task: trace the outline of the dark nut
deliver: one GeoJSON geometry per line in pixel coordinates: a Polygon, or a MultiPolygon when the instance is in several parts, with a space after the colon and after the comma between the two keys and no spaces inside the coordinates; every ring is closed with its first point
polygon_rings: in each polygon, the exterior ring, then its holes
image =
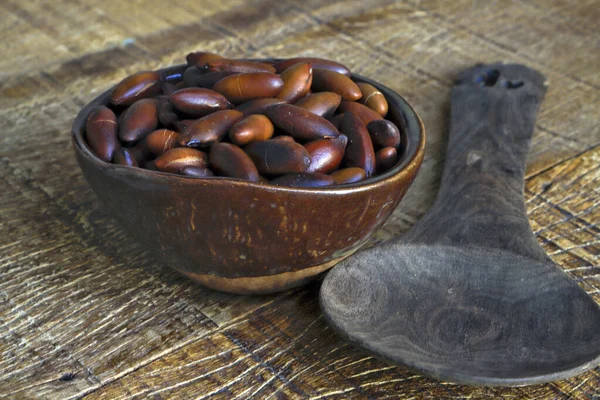
{"type": "Polygon", "coordinates": [[[276,74],[262,72],[252,73],[237,74],[226,77],[216,83],[212,88],[221,93],[231,102],[235,104],[239,104],[256,98],[273,97],[279,93],[283,86],[283,80],[276,74]]]}
{"type": "Polygon", "coordinates": [[[220,59],[211,60],[205,63],[204,67],[208,72],[221,71],[228,71],[238,73],[255,73],[260,72],[273,73],[277,72],[271,64],[255,62],[243,60],[235,60],[222,58],[220,59]]]}
{"type": "Polygon", "coordinates": [[[356,102],[343,100],[339,107],[339,113],[351,112],[359,117],[366,124],[372,121],[382,119],[382,116],[376,112],[362,104],[356,102]]]}
{"type": "Polygon", "coordinates": [[[175,111],[174,106],[169,102],[168,97],[164,96],[158,97],[158,119],[160,123],[164,126],[168,128],[174,128],[175,124],[179,119],[178,115],[175,111]]]}
{"type": "Polygon", "coordinates": [[[243,103],[236,107],[235,110],[242,112],[245,116],[253,114],[264,114],[266,108],[272,105],[284,103],[284,101],[276,98],[260,98],[243,103]]]}
{"type": "Polygon", "coordinates": [[[345,135],[341,135],[336,138],[330,139],[321,139],[310,142],[304,146],[307,150],[311,158],[311,163],[305,172],[314,172],[327,174],[335,170],[340,164],[342,160],[348,140],[345,135]]]}
{"type": "Polygon", "coordinates": [[[274,127],[271,121],[266,116],[259,114],[255,114],[244,117],[233,125],[229,132],[229,136],[232,142],[238,146],[242,146],[254,141],[270,139],[273,135],[274,131],[274,127]]]}
{"type": "Polygon", "coordinates": [[[367,128],[371,137],[373,143],[376,148],[380,148],[389,147],[398,148],[401,140],[400,133],[396,125],[388,120],[381,119],[372,121],[367,124],[367,128]]]}
{"type": "Polygon", "coordinates": [[[289,67],[298,63],[308,62],[312,64],[313,68],[327,69],[328,70],[334,71],[343,75],[350,76],[351,74],[349,69],[343,65],[339,63],[329,60],[319,58],[303,57],[293,58],[282,61],[274,65],[278,73],[280,73],[289,68],[289,67]]]}
{"type": "Polygon", "coordinates": [[[140,166],[145,167],[144,164],[151,159],[154,158],[154,155],[148,148],[145,140],[141,141],[130,147],[127,148],[140,166]]]}
{"type": "Polygon", "coordinates": [[[177,142],[179,137],[179,133],[171,130],[165,129],[160,129],[154,131],[147,136],[145,140],[148,150],[154,154],[154,155],[159,156],[165,153],[173,148],[177,146],[177,142]]]}
{"type": "Polygon", "coordinates": [[[331,92],[321,92],[317,93],[314,93],[307,96],[296,102],[294,105],[305,109],[315,114],[326,118],[331,116],[339,106],[341,101],[341,97],[339,94],[331,92]]]}
{"type": "Polygon", "coordinates": [[[213,60],[222,59],[223,57],[217,54],[209,52],[194,52],[187,54],[186,59],[188,66],[204,67],[208,62],[213,60]]]}
{"type": "Polygon", "coordinates": [[[245,149],[246,153],[248,154],[256,166],[261,175],[280,175],[297,172],[304,172],[310,164],[311,160],[308,151],[301,145],[297,143],[283,140],[266,140],[250,143],[245,149]]]}
{"type": "Polygon", "coordinates": [[[237,73],[229,71],[206,72],[198,67],[188,67],[183,76],[183,80],[187,86],[192,87],[196,87],[211,88],[220,80],[226,77],[237,73]]]}
{"type": "Polygon", "coordinates": [[[376,165],[373,145],[366,127],[363,121],[357,116],[350,112],[346,112],[340,124],[340,132],[344,134],[348,137],[348,143],[346,147],[346,152],[344,158],[346,167],[358,167],[364,169],[367,177],[371,177],[375,170],[376,165]]]}
{"type": "Polygon", "coordinates": [[[113,159],[116,150],[120,145],[117,136],[118,129],[117,118],[113,111],[104,106],[98,106],[90,114],[87,121],[85,136],[88,144],[91,149],[98,157],[104,161],[109,162],[113,159]]]}
{"type": "Polygon", "coordinates": [[[118,105],[130,105],[139,99],[152,97],[160,94],[161,90],[160,79],[159,73],[152,71],[143,71],[130,76],[121,81],[113,90],[111,94],[111,103],[118,105]]]}
{"type": "Polygon", "coordinates": [[[256,167],[250,157],[240,148],[230,143],[215,143],[212,147],[209,156],[209,161],[212,168],[218,175],[254,181],[255,182],[259,180],[259,174],[256,167]]]}
{"type": "Polygon", "coordinates": [[[388,105],[387,101],[382,93],[376,88],[372,85],[367,83],[357,83],[357,85],[360,89],[363,95],[359,101],[366,106],[373,110],[379,114],[383,117],[385,117],[388,111],[388,105]]]}
{"type": "Polygon", "coordinates": [[[276,126],[297,140],[313,140],[322,138],[335,137],[339,136],[338,130],[328,121],[324,118],[314,114],[307,110],[290,104],[276,104],[267,108],[265,112],[274,124],[276,126]]]}
{"type": "Polygon", "coordinates": [[[183,121],[179,124],[181,134],[178,141],[180,146],[199,147],[209,146],[214,143],[220,141],[226,135],[229,130],[237,121],[244,116],[241,112],[234,110],[221,110],[206,116],[200,119],[189,122],[183,121]]]}
{"type": "Polygon", "coordinates": [[[293,174],[288,174],[281,177],[275,179],[271,181],[272,184],[281,186],[304,187],[317,187],[330,186],[335,184],[334,178],[328,175],[323,174],[319,173],[295,173],[293,174]]]}
{"type": "Polygon", "coordinates": [[[276,98],[292,103],[299,99],[303,98],[309,91],[312,83],[312,67],[310,63],[299,63],[293,65],[282,72],[280,76],[284,83],[282,88],[276,98]]]}
{"type": "Polygon", "coordinates": [[[122,123],[119,128],[119,137],[122,142],[134,142],[142,139],[158,127],[158,122],[157,99],[142,99],[131,105],[125,112],[122,123]]]}
{"type": "Polygon", "coordinates": [[[349,168],[346,168],[338,170],[331,174],[335,181],[338,185],[358,182],[366,179],[366,172],[362,168],[353,167],[349,168]]]}
{"type": "Polygon", "coordinates": [[[343,100],[350,100],[354,101],[360,99],[362,95],[360,88],[348,77],[339,73],[330,70],[320,69],[314,67],[313,72],[313,80],[311,88],[312,92],[321,92],[325,91],[337,93],[341,96],[343,100]]]}
{"type": "Polygon", "coordinates": [[[175,148],[168,151],[154,160],[154,164],[157,169],[164,172],[178,173],[178,172],[187,167],[198,167],[205,168],[207,165],[207,156],[204,152],[194,149],[193,148],[181,148],[175,148]]]}
{"type": "Polygon", "coordinates": [[[134,167],[138,167],[138,163],[137,161],[129,149],[121,147],[116,151],[113,162],[115,164],[134,167]]]}
{"type": "Polygon", "coordinates": [[[384,172],[392,168],[396,164],[397,160],[397,152],[396,148],[392,147],[385,147],[376,152],[375,156],[376,158],[376,168],[378,173],[384,172]]]}
{"type": "Polygon", "coordinates": [[[192,117],[200,117],[216,111],[226,109],[231,107],[231,105],[221,93],[210,89],[202,88],[186,88],[177,91],[170,96],[169,100],[177,110],[186,114],[192,117]]]}
{"type": "Polygon", "coordinates": [[[330,122],[339,130],[340,123],[344,116],[344,113],[340,114],[338,114],[330,118],[329,119],[330,122]]]}
{"type": "Polygon", "coordinates": [[[184,175],[194,177],[203,178],[208,177],[212,177],[215,175],[214,174],[210,169],[201,167],[186,167],[181,170],[181,174],[184,175]]]}
{"type": "Polygon", "coordinates": [[[272,140],[280,140],[284,141],[295,142],[294,138],[288,135],[282,135],[274,137],[273,136],[272,140]]]}

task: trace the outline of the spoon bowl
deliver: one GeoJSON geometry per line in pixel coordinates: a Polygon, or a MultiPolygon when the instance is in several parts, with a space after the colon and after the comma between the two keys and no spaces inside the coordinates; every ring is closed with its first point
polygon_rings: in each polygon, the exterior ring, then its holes
{"type": "Polygon", "coordinates": [[[390,362],[403,364],[438,379],[472,384],[501,385],[531,384],[568,377],[590,368],[599,362],[600,353],[590,350],[600,348],[600,315],[594,302],[589,296],[581,296],[579,287],[551,263],[540,262],[502,250],[482,252],[477,249],[443,246],[393,244],[381,248],[364,251],[333,269],[323,283],[321,305],[331,325],[351,342],[390,362]],[[506,265],[520,266],[514,271],[507,271],[506,265]],[[564,321],[583,321],[587,324],[568,324],[564,321]]]}

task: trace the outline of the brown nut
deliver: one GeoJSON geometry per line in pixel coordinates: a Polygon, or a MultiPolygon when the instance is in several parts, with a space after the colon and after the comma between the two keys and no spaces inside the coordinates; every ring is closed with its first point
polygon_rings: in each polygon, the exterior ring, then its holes
{"type": "Polygon", "coordinates": [[[378,173],[384,172],[392,168],[396,164],[397,160],[397,152],[396,148],[392,147],[386,147],[381,149],[375,153],[376,161],[376,168],[378,173]]]}
{"type": "Polygon", "coordinates": [[[144,164],[151,159],[154,158],[154,154],[149,150],[146,144],[146,140],[141,141],[130,147],[127,148],[140,166],[144,167],[144,164]]]}
{"type": "Polygon", "coordinates": [[[201,117],[216,111],[226,109],[231,107],[231,105],[221,93],[210,89],[200,88],[186,88],[177,91],[170,96],[169,100],[177,110],[193,117],[201,117]]]}
{"type": "Polygon", "coordinates": [[[222,59],[223,57],[215,53],[207,52],[194,52],[187,54],[186,59],[188,66],[203,67],[208,62],[213,60],[222,59]]]}
{"type": "Polygon", "coordinates": [[[227,71],[206,72],[198,67],[188,67],[183,76],[183,80],[187,86],[191,87],[195,87],[212,88],[214,85],[216,83],[227,76],[236,74],[235,72],[227,71]]]}
{"type": "Polygon", "coordinates": [[[114,156],[113,163],[115,164],[134,167],[138,167],[138,163],[137,161],[129,149],[121,147],[116,151],[114,156]]]}
{"type": "Polygon", "coordinates": [[[189,123],[183,122],[178,126],[182,127],[182,133],[178,140],[179,146],[198,147],[204,147],[221,140],[226,135],[229,130],[237,121],[244,116],[241,112],[234,110],[221,110],[189,123]]]}
{"type": "Polygon", "coordinates": [[[224,78],[217,82],[213,87],[214,90],[219,92],[225,96],[229,101],[235,104],[239,104],[256,98],[273,97],[279,93],[283,86],[283,80],[278,76],[272,73],[258,72],[256,73],[248,73],[232,75],[224,78]]]}
{"type": "Polygon", "coordinates": [[[320,92],[311,94],[297,101],[294,105],[305,109],[315,114],[326,118],[331,116],[339,106],[341,101],[341,97],[339,94],[331,92],[320,92]]]}
{"type": "Polygon", "coordinates": [[[174,128],[175,124],[179,119],[178,115],[175,111],[174,106],[169,101],[167,96],[160,96],[158,99],[158,119],[160,123],[164,126],[168,128],[174,128]]]}
{"type": "Polygon", "coordinates": [[[292,103],[299,99],[303,98],[309,92],[312,82],[312,67],[310,63],[299,63],[291,66],[281,73],[280,76],[284,83],[282,88],[276,98],[292,103]]]}
{"type": "Polygon", "coordinates": [[[338,114],[328,119],[338,130],[342,119],[343,119],[344,113],[340,114],[338,114]]]}
{"type": "Polygon", "coordinates": [[[266,108],[272,105],[284,103],[284,101],[276,98],[261,98],[242,103],[234,109],[241,112],[245,115],[258,114],[264,114],[266,108]]]}
{"type": "Polygon", "coordinates": [[[270,182],[272,184],[281,186],[304,187],[317,187],[330,186],[335,184],[334,178],[328,175],[323,174],[319,173],[296,173],[292,174],[288,174],[275,179],[270,182]]]}
{"type": "Polygon", "coordinates": [[[141,168],[146,169],[152,171],[159,171],[155,164],[153,160],[146,160],[148,161],[141,162],[140,165],[141,168]]]}
{"type": "Polygon", "coordinates": [[[300,144],[283,140],[267,140],[263,141],[252,142],[244,149],[256,166],[261,175],[280,175],[297,172],[304,172],[310,164],[311,160],[308,151],[300,144]]]}
{"type": "Polygon", "coordinates": [[[345,135],[341,135],[336,138],[330,139],[321,139],[310,142],[304,146],[307,150],[311,158],[311,163],[305,172],[314,172],[328,174],[335,170],[340,164],[342,160],[348,140],[345,135]]]}
{"type": "Polygon", "coordinates": [[[377,88],[372,85],[367,83],[362,82],[356,84],[360,89],[362,93],[361,99],[359,100],[361,104],[363,104],[373,110],[379,114],[383,117],[385,117],[388,111],[388,105],[387,101],[382,93],[377,88]]]}
{"type": "Polygon", "coordinates": [[[373,145],[366,127],[363,121],[357,116],[351,112],[346,112],[340,124],[340,131],[348,137],[348,143],[346,147],[346,152],[344,158],[346,167],[358,167],[365,170],[367,178],[372,176],[375,171],[376,163],[373,145]]]}
{"type": "Polygon", "coordinates": [[[203,178],[208,177],[212,177],[215,175],[214,174],[210,169],[201,167],[185,167],[179,172],[183,175],[194,177],[203,178]]]}
{"type": "Polygon", "coordinates": [[[117,118],[113,111],[104,106],[100,106],[93,109],[87,120],[85,134],[86,140],[90,148],[98,157],[104,161],[109,162],[113,159],[116,150],[120,145],[117,136],[118,129],[117,118]]]}
{"type": "Polygon", "coordinates": [[[294,138],[288,135],[278,135],[280,136],[273,137],[272,140],[280,140],[284,141],[295,142],[294,138]]]}
{"type": "Polygon", "coordinates": [[[168,96],[172,94],[172,93],[176,91],[176,84],[169,82],[165,82],[161,83],[161,90],[162,94],[168,96]]]}
{"type": "Polygon", "coordinates": [[[362,168],[354,167],[346,168],[336,171],[331,174],[335,181],[338,185],[358,182],[366,179],[366,172],[362,168]]]}
{"type": "Polygon", "coordinates": [[[160,129],[154,131],[147,136],[145,140],[148,150],[154,154],[154,155],[159,156],[177,146],[177,142],[179,137],[179,133],[171,130],[165,129],[160,129]]]}
{"type": "Polygon", "coordinates": [[[215,143],[212,147],[209,156],[209,161],[212,168],[218,175],[223,176],[248,180],[255,182],[259,180],[259,174],[256,167],[248,155],[239,147],[229,143],[215,143]]]}
{"type": "Polygon", "coordinates": [[[154,160],[154,164],[157,169],[164,172],[178,173],[178,172],[187,167],[198,167],[205,168],[207,165],[207,155],[203,152],[195,149],[182,147],[180,148],[175,148],[168,151],[154,160]]]}
{"type": "Polygon", "coordinates": [[[229,136],[232,142],[238,146],[242,146],[254,141],[270,139],[273,135],[274,131],[274,127],[270,120],[266,116],[259,114],[254,114],[242,118],[232,126],[229,132],[229,136]]]}
{"type": "Polygon", "coordinates": [[[111,94],[111,103],[118,105],[130,105],[140,99],[152,97],[160,94],[161,90],[160,80],[160,76],[158,72],[150,71],[143,71],[130,76],[121,81],[113,90],[111,94]]]}
{"type": "Polygon", "coordinates": [[[389,147],[398,148],[401,140],[400,133],[396,125],[388,120],[381,119],[372,121],[367,124],[367,128],[371,137],[373,143],[376,148],[380,148],[389,147]]]}
{"type": "Polygon", "coordinates": [[[119,128],[119,137],[122,142],[134,142],[142,139],[158,127],[158,120],[157,99],[141,99],[130,106],[125,112],[122,123],[119,128]]]}
{"type": "Polygon", "coordinates": [[[204,67],[208,72],[219,71],[229,71],[237,73],[255,73],[262,72],[274,74],[276,71],[274,66],[270,64],[243,60],[221,59],[214,60],[211,60],[205,63],[204,67]]]}
{"type": "Polygon", "coordinates": [[[376,112],[362,104],[356,102],[343,100],[340,104],[339,109],[339,113],[351,112],[359,117],[366,124],[372,121],[382,119],[382,116],[376,112]]]}
{"type": "Polygon", "coordinates": [[[337,93],[341,96],[343,100],[350,100],[354,101],[359,99],[362,97],[362,93],[359,87],[348,77],[339,73],[329,70],[314,68],[313,71],[313,80],[311,88],[312,92],[322,92],[324,91],[337,93]]]}
{"type": "Polygon", "coordinates": [[[275,126],[279,128],[297,140],[313,140],[322,138],[335,137],[339,136],[338,130],[328,121],[324,118],[314,114],[307,110],[290,104],[276,104],[267,108],[265,112],[275,126]]]}
{"type": "Polygon", "coordinates": [[[351,74],[350,70],[342,64],[329,60],[319,58],[304,57],[294,58],[286,59],[274,65],[278,73],[280,73],[287,69],[291,66],[298,63],[308,62],[312,64],[313,68],[327,69],[328,70],[334,71],[343,75],[350,76],[351,74]]]}

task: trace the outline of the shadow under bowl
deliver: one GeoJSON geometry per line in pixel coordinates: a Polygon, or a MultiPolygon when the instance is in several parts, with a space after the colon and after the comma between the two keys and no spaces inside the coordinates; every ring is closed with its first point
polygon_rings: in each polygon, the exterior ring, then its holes
{"type": "MultiPolygon", "coordinates": [[[[72,127],[72,140],[77,160],[86,179],[98,197],[110,210],[123,227],[160,261],[201,284],[214,289],[241,294],[261,294],[282,291],[305,283],[358,250],[369,238],[390,217],[416,176],[424,156],[425,132],[422,122],[412,107],[400,96],[385,86],[364,77],[352,75],[353,81],[371,83],[383,93],[389,104],[388,119],[400,126],[403,152],[395,167],[383,174],[360,183],[320,188],[293,188],[219,177],[202,179],[106,163],[95,156],[84,140],[86,118],[95,106],[108,104],[110,90],[97,97],[79,112],[72,127]]],[[[182,65],[162,70],[170,73],[186,67],[182,65]]]]}

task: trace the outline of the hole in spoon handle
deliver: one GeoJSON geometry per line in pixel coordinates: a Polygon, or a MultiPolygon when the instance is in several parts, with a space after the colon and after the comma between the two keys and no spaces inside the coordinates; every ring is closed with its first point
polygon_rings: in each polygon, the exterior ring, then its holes
{"type": "Polygon", "coordinates": [[[545,78],[536,71],[521,65],[494,64],[489,66],[479,65],[463,72],[452,90],[451,125],[447,153],[441,187],[432,209],[408,234],[406,239],[416,242],[444,242],[450,245],[472,244],[503,249],[538,258],[546,257],[532,234],[525,211],[523,196],[524,172],[537,112],[545,93],[545,78]]]}

